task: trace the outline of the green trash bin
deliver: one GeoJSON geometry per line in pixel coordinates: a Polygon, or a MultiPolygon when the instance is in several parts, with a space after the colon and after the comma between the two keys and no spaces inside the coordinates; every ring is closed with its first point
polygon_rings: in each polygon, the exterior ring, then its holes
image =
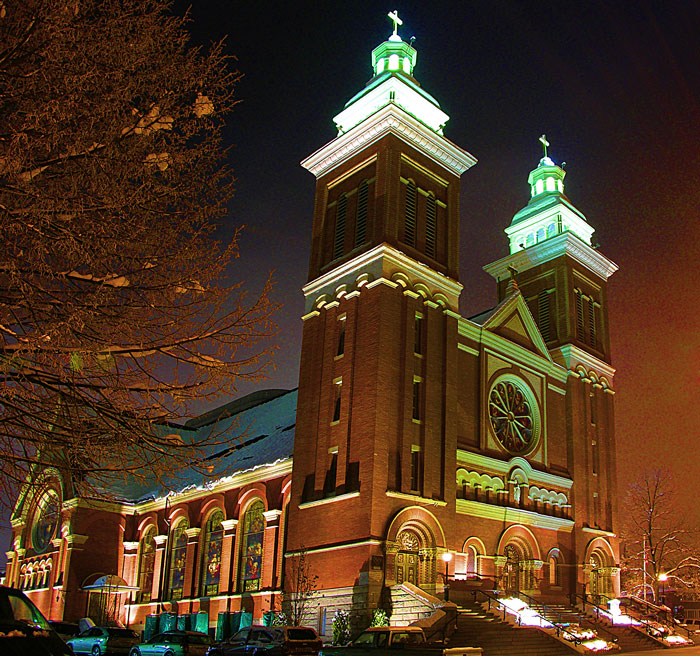
{"type": "Polygon", "coordinates": [[[145,619],[144,632],[144,641],[148,641],[152,637],[158,632],[159,619],[159,615],[155,614],[147,615],[145,619]]]}

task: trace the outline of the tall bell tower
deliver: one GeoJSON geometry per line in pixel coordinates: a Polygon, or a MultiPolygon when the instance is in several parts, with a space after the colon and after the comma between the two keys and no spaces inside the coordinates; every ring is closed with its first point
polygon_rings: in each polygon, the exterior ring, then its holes
{"type": "MultiPolygon", "coordinates": [[[[449,118],[413,76],[418,52],[398,34],[399,18],[393,11],[394,32],[371,53],[373,76],[334,119],[339,135],[301,163],[317,179],[308,283],[303,288],[306,301],[302,343],[292,489],[288,558],[302,551],[323,582],[325,596],[344,596],[374,607],[387,578],[395,581],[397,574],[385,566],[390,519],[403,509],[421,505],[445,515],[444,524],[449,526],[454,515],[455,426],[444,410],[455,394],[455,362],[446,356],[457,337],[459,226],[459,183],[461,174],[476,162],[474,157],[445,138],[442,131],[449,118]]],[[[406,574],[428,589],[436,584],[437,553],[445,547],[446,535],[426,536],[419,567],[406,574]]]]}
{"type": "Polygon", "coordinates": [[[553,161],[547,151],[549,143],[544,135],[540,139],[545,153],[529,176],[530,200],[526,206],[515,214],[506,230],[511,254],[483,268],[497,280],[499,302],[506,294],[510,280],[516,281],[554,361],[568,370],[566,401],[567,448],[570,455],[570,474],[573,479],[572,504],[575,510],[579,590],[604,592],[600,586],[611,588],[615,567],[597,567],[602,562],[619,562],[619,554],[596,554],[596,536],[616,546],[617,516],[617,499],[613,397],[613,378],[615,371],[611,364],[608,316],[608,279],[619,267],[600,252],[594,240],[594,229],[564,193],[565,170],[553,161]]]}

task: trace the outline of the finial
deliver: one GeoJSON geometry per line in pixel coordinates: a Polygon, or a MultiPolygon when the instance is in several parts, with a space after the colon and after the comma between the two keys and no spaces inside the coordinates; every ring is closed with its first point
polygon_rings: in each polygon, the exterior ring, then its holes
{"type": "Polygon", "coordinates": [[[398,26],[403,24],[403,21],[398,17],[397,9],[392,12],[388,12],[388,17],[392,20],[394,24],[392,37],[397,37],[394,40],[398,39],[398,26]]]}
{"type": "Polygon", "coordinates": [[[543,144],[544,154],[545,159],[547,156],[547,148],[550,144],[547,140],[545,135],[543,134],[539,139],[539,141],[543,144]]]}

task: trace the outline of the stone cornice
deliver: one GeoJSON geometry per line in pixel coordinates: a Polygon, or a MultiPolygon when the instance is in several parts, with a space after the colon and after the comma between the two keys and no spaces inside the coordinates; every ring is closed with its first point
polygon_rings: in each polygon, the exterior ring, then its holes
{"type": "Polygon", "coordinates": [[[395,135],[427,156],[458,177],[478,161],[474,157],[445,138],[437,134],[400,108],[393,104],[389,104],[345,133],[335,139],[301,162],[302,166],[318,177],[322,176],[371,144],[391,133],[395,135]]]}
{"type": "Polygon", "coordinates": [[[558,362],[570,371],[574,372],[580,364],[588,371],[593,371],[599,376],[605,377],[611,385],[616,371],[614,367],[584,350],[572,344],[565,344],[551,351],[554,360],[558,362]]]}
{"type": "Polygon", "coordinates": [[[483,267],[483,269],[497,280],[511,276],[508,267],[513,266],[519,273],[563,255],[568,255],[604,280],[608,279],[618,269],[617,265],[601,253],[585,243],[570,231],[563,233],[500,259],[483,267]]]}
{"type": "Polygon", "coordinates": [[[446,501],[437,499],[428,498],[415,494],[405,493],[398,491],[388,490],[385,495],[390,498],[395,498],[423,504],[435,507],[443,507],[447,505],[446,501]]]}
{"type": "Polygon", "coordinates": [[[482,518],[546,529],[572,531],[575,522],[572,520],[544,515],[531,511],[489,504],[471,500],[457,499],[457,513],[482,518]]]}
{"type": "Polygon", "coordinates": [[[459,297],[463,287],[459,282],[421,263],[395,248],[385,243],[377,246],[334,268],[330,271],[307,283],[302,289],[306,299],[305,318],[312,312],[359,288],[379,284],[382,279],[393,286],[411,287],[420,295],[424,295],[426,300],[445,304],[446,308],[457,309],[459,297]]]}
{"type": "Polygon", "coordinates": [[[521,468],[526,474],[528,478],[528,484],[543,484],[569,490],[573,484],[573,480],[554,474],[533,469],[529,463],[524,458],[518,457],[502,460],[464,450],[457,449],[457,466],[468,465],[474,467],[486,473],[506,474],[515,467],[521,468]]]}
{"type": "Polygon", "coordinates": [[[299,509],[303,509],[321,505],[329,504],[342,501],[360,496],[360,491],[355,491],[339,495],[302,503],[299,504],[299,509]]]}

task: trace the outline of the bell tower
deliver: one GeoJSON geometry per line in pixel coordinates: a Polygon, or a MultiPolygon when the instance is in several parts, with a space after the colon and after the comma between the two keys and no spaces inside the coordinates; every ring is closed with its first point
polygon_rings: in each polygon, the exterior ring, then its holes
{"type": "MultiPolygon", "coordinates": [[[[375,607],[382,588],[396,574],[385,564],[387,531],[391,520],[402,509],[421,503],[443,513],[453,498],[456,440],[454,422],[444,413],[450,395],[455,395],[456,363],[446,355],[457,338],[459,228],[459,186],[461,174],[477,162],[474,157],[445,138],[443,129],[449,118],[413,76],[418,52],[397,33],[402,20],[392,11],[393,33],[371,52],[372,77],[334,119],[339,135],[301,163],[317,178],[308,283],[304,287],[305,302],[291,499],[289,510],[290,531],[287,548],[290,559],[303,550],[313,570],[320,576],[328,595],[350,596],[357,603],[375,607]]],[[[445,546],[445,535],[433,535],[417,546],[423,555],[416,582],[429,589],[436,581],[436,553],[445,546]]]]}
{"type": "MultiPolygon", "coordinates": [[[[573,479],[573,506],[576,510],[576,547],[580,567],[586,569],[593,558],[589,547],[596,535],[614,540],[617,527],[615,444],[613,401],[613,379],[615,371],[611,364],[608,316],[608,279],[619,267],[600,252],[594,240],[594,229],[564,193],[565,170],[553,161],[547,151],[549,143],[544,135],[540,139],[545,151],[537,166],[529,175],[530,199],[527,205],[516,213],[506,230],[511,254],[483,268],[497,280],[499,301],[505,296],[511,279],[516,281],[554,361],[568,370],[566,401],[567,450],[571,455],[569,462],[570,474],[573,479]]],[[[612,581],[612,567],[606,569],[607,582],[612,581]]],[[[579,583],[583,585],[588,574],[580,572],[579,583]]]]}

